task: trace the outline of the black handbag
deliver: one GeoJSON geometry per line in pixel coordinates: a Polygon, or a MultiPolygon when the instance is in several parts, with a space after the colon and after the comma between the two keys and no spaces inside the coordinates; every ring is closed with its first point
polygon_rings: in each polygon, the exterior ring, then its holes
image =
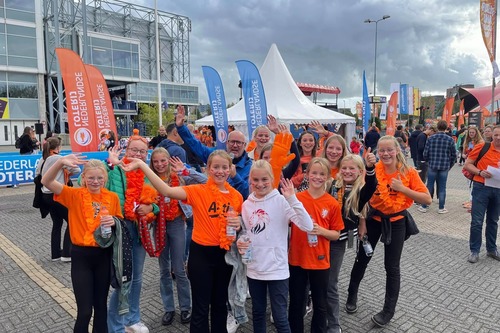
{"type": "Polygon", "coordinates": [[[418,226],[417,225],[411,214],[408,212],[407,212],[405,220],[406,220],[405,223],[406,227],[405,240],[407,240],[410,236],[414,235],[417,235],[419,232],[418,226]]]}
{"type": "Polygon", "coordinates": [[[35,185],[35,191],[34,195],[33,204],[32,204],[34,208],[40,208],[41,206],[43,193],[42,192],[42,188],[43,186],[41,182],[42,177],[42,173],[43,167],[45,163],[45,160],[44,160],[40,169],[40,173],[35,177],[33,181],[35,185]]]}

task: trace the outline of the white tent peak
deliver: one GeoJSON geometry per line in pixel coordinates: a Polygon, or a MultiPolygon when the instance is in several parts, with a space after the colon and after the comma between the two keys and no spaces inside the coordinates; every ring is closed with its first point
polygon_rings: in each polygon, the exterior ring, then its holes
{"type": "MultiPolygon", "coordinates": [[[[314,120],[324,124],[347,124],[345,134],[347,139],[355,134],[355,118],[316,105],[301,92],[283,60],[276,44],[272,44],[268,53],[260,70],[261,77],[265,95],[268,114],[275,116],[280,123],[289,124],[308,124],[314,120]]],[[[228,118],[228,123],[232,125],[246,133],[246,117],[244,100],[242,99],[235,105],[227,110],[228,118]]],[[[213,118],[211,115],[195,121],[197,125],[209,125],[213,124],[213,118]]]]}

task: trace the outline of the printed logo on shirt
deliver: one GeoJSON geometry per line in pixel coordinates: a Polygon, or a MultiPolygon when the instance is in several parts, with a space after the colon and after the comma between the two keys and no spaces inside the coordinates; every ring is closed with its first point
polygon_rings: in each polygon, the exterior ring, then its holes
{"type": "Polygon", "coordinates": [[[326,218],[328,214],[329,211],[325,208],[324,207],[321,213],[321,217],[323,218],[326,218]]]}
{"type": "Polygon", "coordinates": [[[265,230],[266,226],[266,225],[270,223],[270,219],[268,213],[261,209],[257,209],[259,210],[254,211],[250,217],[249,221],[250,229],[251,233],[256,234],[258,234],[265,230]]]}
{"type": "Polygon", "coordinates": [[[230,205],[230,203],[228,202],[223,204],[222,207],[217,207],[217,203],[215,201],[211,203],[208,209],[208,216],[211,218],[218,218],[220,214],[221,214],[225,215],[229,209],[230,205]]]}

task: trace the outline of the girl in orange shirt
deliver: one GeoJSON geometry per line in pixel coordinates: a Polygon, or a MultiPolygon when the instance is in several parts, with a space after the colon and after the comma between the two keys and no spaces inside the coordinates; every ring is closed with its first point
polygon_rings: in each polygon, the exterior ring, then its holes
{"type": "Polygon", "coordinates": [[[140,168],[158,191],[164,196],[177,200],[182,200],[193,207],[194,224],[188,264],[192,295],[192,315],[190,325],[190,332],[210,332],[209,319],[210,314],[212,332],[226,332],[226,327],[228,292],[228,286],[232,271],[232,267],[226,264],[224,257],[233,240],[226,238],[226,228],[228,224],[238,231],[241,229],[241,216],[227,216],[230,208],[240,214],[243,198],[240,193],[230,186],[227,182],[232,167],[232,159],[224,150],[217,150],[210,154],[207,162],[208,180],[206,184],[200,184],[176,187],[171,187],[153,172],[144,161],[132,158],[130,163],[121,167],[125,170],[129,171],[140,168]]]}
{"type": "MultiPolygon", "coordinates": [[[[383,136],[378,142],[378,152],[380,160],[375,167],[378,184],[374,194],[369,202],[370,208],[366,222],[366,230],[368,239],[374,250],[379,240],[384,243],[384,264],[386,271],[386,292],[383,310],[372,317],[372,321],[378,326],[382,327],[389,323],[394,314],[400,288],[400,261],[404,242],[407,238],[406,231],[406,219],[411,218],[407,210],[415,201],[422,204],[431,204],[431,198],[425,185],[420,178],[416,169],[409,166],[397,140],[392,136],[383,136]]],[[[346,307],[347,313],[353,313],[357,311],[357,298],[359,286],[371,257],[366,255],[361,242],[359,247],[357,257],[351,272],[348,297],[346,307]]]]}
{"type": "Polygon", "coordinates": [[[74,332],[79,333],[88,332],[92,311],[94,315],[93,328],[94,332],[107,332],[107,299],[110,283],[110,267],[112,263],[112,247],[100,248],[94,239],[94,231],[100,227],[113,227],[115,223],[113,216],[122,217],[118,196],[104,188],[107,178],[107,172],[102,162],[98,160],[83,161],[76,155],[68,155],[58,159],[44,175],[42,179],[42,184],[54,193],[54,200],[60,203],[68,208],[70,233],[72,243],[71,256],[72,260],[71,269],[71,278],[77,306],[77,317],[74,328],[74,332]],[[55,179],[58,173],[64,166],[73,168],[86,162],[82,176],[83,187],[73,188],[62,184],[55,179]],[[100,215],[100,211],[106,207],[109,215],[100,215]]]}
{"type": "Polygon", "coordinates": [[[298,193],[297,197],[313,220],[313,230],[307,233],[292,225],[289,254],[290,279],[289,284],[290,301],[289,310],[289,319],[291,332],[304,332],[304,318],[306,302],[306,287],[309,282],[314,310],[311,325],[311,332],[326,332],[327,322],[327,294],[330,260],[330,241],[338,239],[339,233],[344,227],[339,204],[333,197],[326,192],[326,183],[330,178],[330,167],[328,161],[323,158],[316,157],[311,160],[306,171],[306,175],[309,180],[309,188],[305,191],[298,193]]]}

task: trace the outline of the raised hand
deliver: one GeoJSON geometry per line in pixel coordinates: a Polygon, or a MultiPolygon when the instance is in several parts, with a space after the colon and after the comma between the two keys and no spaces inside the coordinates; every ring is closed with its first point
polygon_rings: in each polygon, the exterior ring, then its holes
{"type": "Polygon", "coordinates": [[[325,135],[325,137],[328,133],[329,132],[325,130],[322,124],[318,121],[313,120],[309,125],[309,127],[312,131],[317,133],[319,135],[325,135]]]}
{"type": "Polygon", "coordinates": [[[270,158],[270,162],[273,170],[274,179],[273,186],[277,188],[282,169],[286,165],[295,158],[295,154],[289,154],[290,146],[293,140],[293,137],[291,133],[285,133],[278,133],[275,138],[271,152],[270,158]]]}
{"type": "Polygon", "coordinates": [[[66,166],[71,167],[73,168],[83,164],[87,163],[87,160],[85,160],[86,156],[82,156],[81,154],[71,154],[65,156],[60,159],[62,163],[66,166]]]}
{"type": "Polygon", "coordinates": [[[178,157],[174,156],[175,157],[170,157],[169,162],[173,171],[176,172],[181,172],[185,169],[185,165],[184,164],[178,157]]]}
{"type": "Polygon", "coordinates": [[[141,164],[143,164],[147,166],[143,160],[137,158],[133,158],[129,157],[128,159],[127,157],[128,163],[126,164],[122,164],[121,167],[123,170],[128,172],[131,171],[142,168],[141,167],[141,164]]]}
{"type": "Polygon", "coordinates": [[[267,126],[272,133],[278,134],[279,132],[279,127],[278,129],[279,124],[275,117],[271,115],[268,115],[267,118],[267,126]]]}
{"type": "Polygon", "coordinates": [[[185,110],[183,106],[182,105],[178,105],[176,114],[175,119],[176,126],[180,126],[179,127],[183,125],[185,120],[185,110]]]}
{"type": "Polygon", "coordinates": [[[398,175],[398,176],[392,179],[391,182],[390,186],[394,191],[398,191],[399,192],[403,191],[405,187],[402,182],[400,178],[400,175],[398,175]]]}
{"type": "Polygon", "coordinates": [[[289,179],[282,179],[280,182],[281,188],[281,192],[285,198],[288,198],[295,194],[295,189],[293,185],[293,182],[289,179]]]}
{"type": "Polygon", "coordinates": [[[122,151],[122,149],[120,149],[119,145],[115,145],[114,147],[108,150],[108,161],[114,165],[116,165],[120,164],[121,160],[120,161],[119,157],[122,151]]]}
{"type": "Polygon", "coordinates": [[[365,152],[363,155],[367,167],[373,167],[376,162],[376,157],[371,151],[371,147],[369,147],[365,152]]]}
{"type": "Polygon", "coordinates": [[[284,124],[280,124],[282,123],[278,124],[278,132],[281,133],[290,133],[290,130],[288,126],[284,124]]]}

